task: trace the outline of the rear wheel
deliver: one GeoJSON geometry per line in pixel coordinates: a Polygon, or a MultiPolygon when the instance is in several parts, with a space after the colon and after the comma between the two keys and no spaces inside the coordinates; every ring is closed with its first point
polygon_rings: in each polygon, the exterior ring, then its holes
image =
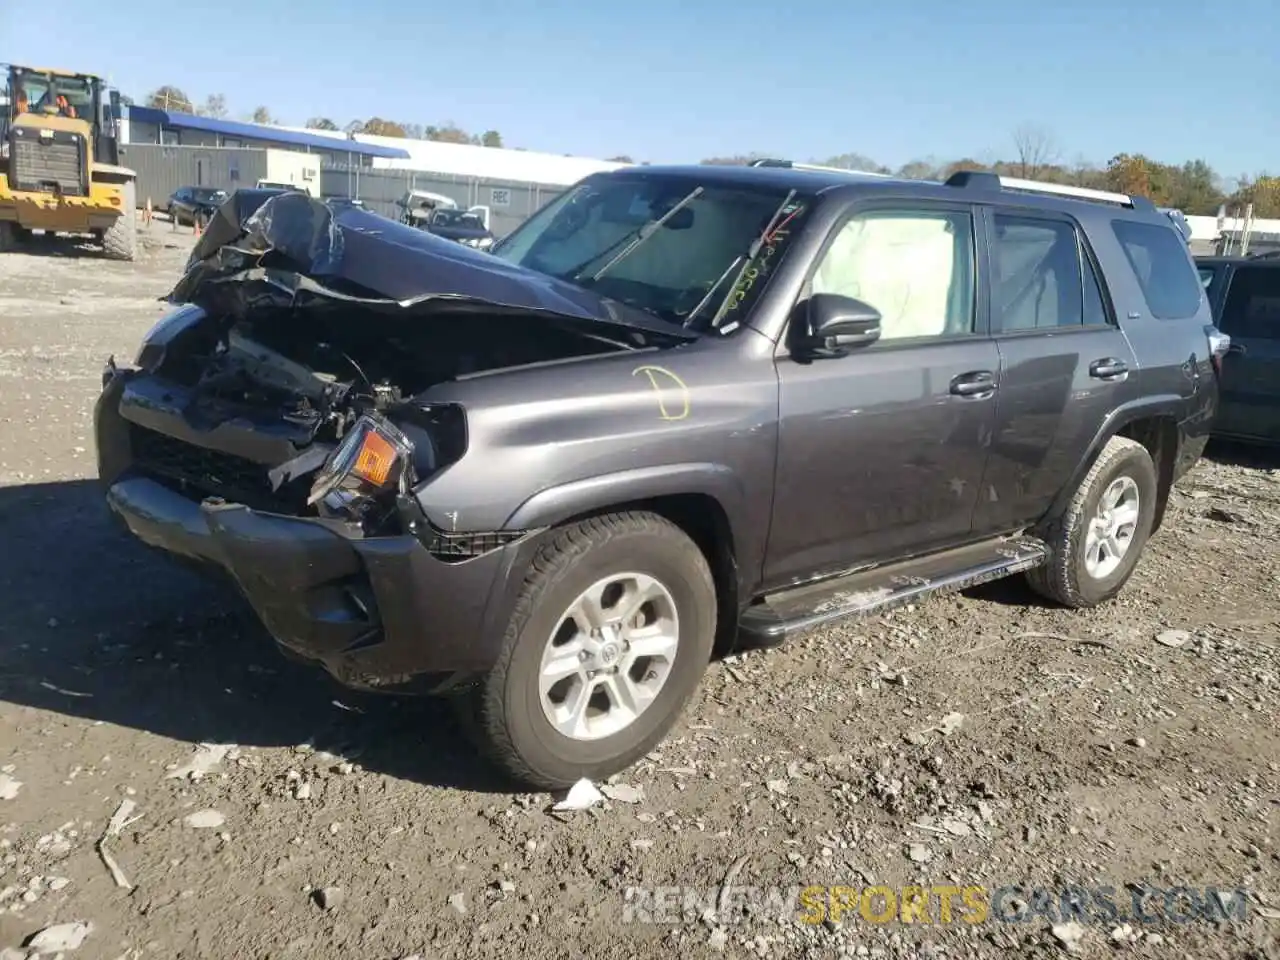
{"type": "Polygon", "coordinates": [[[1157,473],[1149,452],[1142,444],[1126,438],[1114,437],[1109,440],[1076,491],[1065,512],[1042,533],[1050,548],[1050,562],[1027,573],[1028,582],[1040,594],[1072,608],[1092,607],[1111,599],[1121,590],[1133,572],[1152,529],[1158,491],[1157,473]]]}
{"type": "Polygon", "coordinates": [[[622,513],[590,519],[560,530],[535,558],[507,630],[496,667],[470,694],[470,727],[490,757],[516,779],[541,788],[565,787],[582,778],[600,779],[623,770],[652,749],[674,725],[697,686],[709,660],[716,626],[716,593],[709,567],[699,547],[675,525],[652,513],[622,513]]]}
{"type": "Polygon", "coordinates": [[[108,258],[121,261],[132,261],[136,258],[137,244],[137,231],[136,186],[132,181],[123,186],[123,211],[113,224],[103,233],[102,242],[105,253],[108,258]]]}

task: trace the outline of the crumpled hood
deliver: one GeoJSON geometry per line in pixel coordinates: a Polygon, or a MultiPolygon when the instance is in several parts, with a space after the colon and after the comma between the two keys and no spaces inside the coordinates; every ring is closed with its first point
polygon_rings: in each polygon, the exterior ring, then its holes
{"type": "Polygon", "coordinates": [[[166,299],[176,303],[195,303],[210,311],[239,316],[258,306],[305,307],[310,303],[344,301],[397,312],[438,313],[451,307],[473,306],[591,321],[679,340],[696,339],[698,335],[646,313],[567,282],[507,262],[483,252],[355,207],[335,212],[323,202],[293,191],[237,190],[218,209],[189,258],[184,275],[166,299]]]}

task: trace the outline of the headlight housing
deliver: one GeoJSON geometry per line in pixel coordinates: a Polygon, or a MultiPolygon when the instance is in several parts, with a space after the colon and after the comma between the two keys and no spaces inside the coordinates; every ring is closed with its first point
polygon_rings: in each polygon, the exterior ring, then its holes
{"type": "Polygon", "coordinates": [[[154,369],[163,357],[166,348],[179,334],[203,321],[207,315],[203,309],[193,304],[182,304],[164,315],[153,325],[143,338],[135,358],[134,365],[144,369],[154,369]]]}
{"type": "Polygon", "coordinates": [[[320,502],[331,512],[344,512],[356,518],[363,516],[366,508],[378,495],[388,492],[406,490],[413,481],[413,445],[400,430],[380,415],[368,413],[362,415],[317,473],[308,498],[308,505],[320,502]]]}

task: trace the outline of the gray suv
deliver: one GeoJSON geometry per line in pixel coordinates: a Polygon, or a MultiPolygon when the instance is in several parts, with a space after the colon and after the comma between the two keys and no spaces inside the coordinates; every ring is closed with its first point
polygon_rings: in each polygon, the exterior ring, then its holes
{"type": "Polygon", "coordinates": [[[1073,608],[1102,604],[1122,588],[1163,516],[1171,484],[1200,457],[1216,408],[1217,368],[1228,342],[1215,329],[1187,246],[1169,218],[1144,199],[966,173],[935,184],[779,166],[634,168],[587,177],[486,253],[353,209],[338,211],[298,194],[231,200],[204,234],[170,299],[178,306],[148,333],[132,366],[108,364],[95,416],[99,467],[110,507],[138,539],[231,577],[284,651],[318,663],[343,682],[363,689],[454,694],[480,744],[518,780],[547,788],[621,771],[654,747],[677,720],[715,650],[774,644],[799,630],[1021,572],[1039,592],[1073,608]]]}

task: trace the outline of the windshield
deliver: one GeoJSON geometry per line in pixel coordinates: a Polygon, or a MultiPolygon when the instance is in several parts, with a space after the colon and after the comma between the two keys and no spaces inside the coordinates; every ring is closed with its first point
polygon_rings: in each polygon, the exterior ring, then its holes
{"type": "Polygon", "coordinates": [[[15,113],[28,112],[58,113],[67,116],[85,119],[92,123],[95,119],[94,90],[96,83],[88,77],[72,77],[24,71],[15,71],[13,77],[12,106],[15,113]]]}
{"type": "Polygon", "coordinates": [[[193,199],[198,202],[214,202],[222,200],[226,198],[226,192],[218,189],[206,188],[202,189],[198,188],[193,191],[193,199]]]}
{"type": "Polygon", "coordinates": [[[455,227],[477,229],[484,229],[483,221],[478,214],[455,210],[444,210],[435,212],[432,221],[434,225],[446,227],[455,227]]]}
{"type": "Polygon", "coordinates": [[[703,329],[718,317],[721,329],[744,316],[760,294],[807,208],[807,200],[774,187],[707,183],[688,178],[612,174],[584,181],[545,207],[493,249],[494,254],[513,263],[593,289],[600,294],[644,310],[670,322],[703,329]],[[752,258],[753,244],[763,239],[752,258]]]}

